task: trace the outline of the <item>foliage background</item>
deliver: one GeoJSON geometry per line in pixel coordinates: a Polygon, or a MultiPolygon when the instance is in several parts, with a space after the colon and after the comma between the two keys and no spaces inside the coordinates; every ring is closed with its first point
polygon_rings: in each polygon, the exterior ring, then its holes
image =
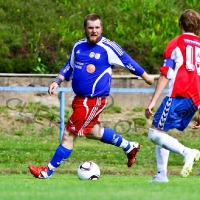
{"type": "Polygon", "coordinates": [[[134,0],[114,0],[110,1],[104,0],[14,0],[0,0],[0,73],[41,73],[48,74],[57,73],[64,64],[69,56],[73,45],[75,41],[84,37],[83,30],[83,19],[88,14],[94,12],[100,15],[104,23],[104,30],[103,35],[108,38],[117,42],[138,62],[150,73],[157,73],[160,65],[162,64],[162,57],[163,51],[167,42],[174,37],[179,34],[178,21],[180,15],[183,10],[191,8],[200,11],[200,1],[196,0],[142,0],[138,1],[134,0]]]}

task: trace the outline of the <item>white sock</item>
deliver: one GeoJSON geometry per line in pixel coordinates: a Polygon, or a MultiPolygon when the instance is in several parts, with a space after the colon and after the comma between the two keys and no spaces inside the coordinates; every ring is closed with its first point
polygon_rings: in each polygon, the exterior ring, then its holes
{"type": "Polygon", "coordinates": [[[182,155],[184,158],[186,154],[189,153],[190,149],[186,147],[182,144],[176,139],[168,135],[166,136],[168,136],[164,142],[163,143],[162,147],[163,147],[175,153],[182,155]]]}
{"type": "Polygon", "coordinates": [[[191,152],[191,149],[187,147],[185,147],[185,148],[182,155],[184,158],[191,152]]]}
{"type": "Polygon", "coordinates": [[[182,155],[184,157],[189,153],[191,149],[190,149],[186,147],[182,144],[176,139],[171,136],[169,136],[166,132],[159,130],[150,128],[149,131],[148,138],[156,144],[161,146],[166,149],[178,154],[182,155]]]}
{"type": "Polygon", "coordinates": [[[122,149],[126,148],[129,144],[129,141],[128,141],[123,138],[122,137],[122,141],[119,147],[124,148],[122,149]]]}
{"type": "Polygon", "coordinates": [[[167,176],[167,168],[169,155],[170,151],[158,145],[156,145],[156,157],[158,172],[161,172],[159,173],[163,176],[167,176]]]}

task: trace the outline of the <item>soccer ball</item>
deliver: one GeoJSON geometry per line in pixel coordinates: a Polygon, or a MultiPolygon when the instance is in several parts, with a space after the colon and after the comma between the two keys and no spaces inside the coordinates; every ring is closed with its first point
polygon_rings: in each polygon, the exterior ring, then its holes
{"type": "Polygon", "coordinates": [[[83,162],[79,165],[78,170],[78,176],[80,180],[97,180],[100,176],[100,169],[98,165],[92,161],[86,161],[84,162],[83,162]]]}

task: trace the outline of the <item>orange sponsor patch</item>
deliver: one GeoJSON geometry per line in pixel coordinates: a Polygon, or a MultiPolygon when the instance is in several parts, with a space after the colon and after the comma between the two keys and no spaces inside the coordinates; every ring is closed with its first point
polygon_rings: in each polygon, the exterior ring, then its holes
{"type": "Polygon", "coordinates": [[[89,66],[88,64],[86,68],[87,72],[92,73],[95,71],[95,66],[93,64],[89,64],[89,66]]]}

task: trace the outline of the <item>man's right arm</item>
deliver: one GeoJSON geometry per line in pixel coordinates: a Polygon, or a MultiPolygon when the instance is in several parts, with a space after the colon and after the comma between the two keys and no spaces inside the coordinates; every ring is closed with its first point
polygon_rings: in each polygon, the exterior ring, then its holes
{"type": "Polygon", "coordinates": [[[63,80],[64,82],[65,77],[63,75],[59,74],[57,76],[50,85],[48,89],[48,92],[50,95],[54,93],[56,89],[61,83],[63,80]]]}
{"type": "Polygon", "coordinates": [[[145,114],[146,118],[148,118],[148,119],[152,116],[154,115],[153,111],[152,111],[156,103],[162,92],[166,86],[169,82],[169,79],[168,79],[162,74],[161,73],[157,83],[156,88],[151,101],[147,108],[146,107],[145,114]]]}
{"type": "Polygon", "coordinates": [[[73,71],[73,67],[72,69],[70,62],[71,62],[71,55],[70,57],[61,70],[60,69],[59,75],[64,78],[63,81],[65,79],[67,81],[71,80],[72,77],[71,76],[73,71]]]}
{"type": "Polygon", "coordinates": [[[68,81],[72,78],[71,77],[73,70],[70,64],[70,59],[68,59],[68,61],[66,63],[60,71],[56,78],[53,80],[49,87],[48,92],[50,95],[53,94],[56,89],[64,80],[68,81]]]}

